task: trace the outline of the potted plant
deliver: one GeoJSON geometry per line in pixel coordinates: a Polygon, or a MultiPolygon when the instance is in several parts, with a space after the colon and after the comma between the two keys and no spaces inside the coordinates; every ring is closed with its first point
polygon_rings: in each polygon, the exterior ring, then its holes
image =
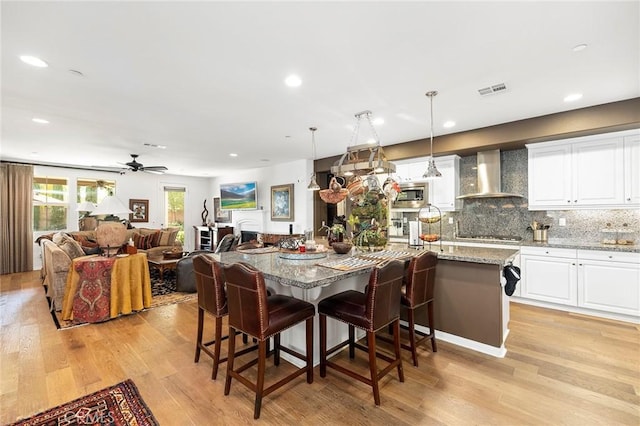
{"type": "Polygon", "coordinates": [[[343,242],[346,231],[343,225],[339,223],[333,225],[329,228],[328,235],[327,235],[330,247],[334,242],[343,242]]]}

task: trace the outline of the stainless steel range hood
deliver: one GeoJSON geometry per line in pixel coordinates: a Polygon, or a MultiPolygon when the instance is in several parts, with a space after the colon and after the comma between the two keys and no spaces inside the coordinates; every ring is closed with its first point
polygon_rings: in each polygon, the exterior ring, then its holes
{"type": "Polygon", "coordinates": [[[522,197],[522,195],[504,192],[502,191],[501,182],[501,171],[500,150],[495,150],[483,151],[477,153],[477,193],[467,194],[457,197],[459,199],[490,198],[513,197],[522,197]]]}

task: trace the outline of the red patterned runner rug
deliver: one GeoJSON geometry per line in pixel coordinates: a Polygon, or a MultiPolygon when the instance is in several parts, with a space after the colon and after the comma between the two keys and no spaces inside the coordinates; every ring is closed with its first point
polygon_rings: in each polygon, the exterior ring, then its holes
{"type": "Polygon", "coordinates": [[[125,425],[150,426],[159,424],[140,395],[137,388],[130,378],[123,382],[38,414],[27,419],[18,421],[9,426],[57,426],[66,425],[70,426],[81,425],[107,425],[118,426],[125,425]]]}

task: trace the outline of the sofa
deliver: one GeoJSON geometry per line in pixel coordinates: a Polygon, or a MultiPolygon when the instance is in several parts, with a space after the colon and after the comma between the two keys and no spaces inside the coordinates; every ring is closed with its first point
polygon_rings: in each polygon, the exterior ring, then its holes
{"type": "MultiPolygon", "coordinates": [[[[101,253],[97,238],[96,231],[72,231],[70,232],[61,232],[39,237],[37,241],[41,248],[43,265],[42,270],[43,283],[46,287],[46,294],[50,301],[51,310],[61,311],[67,277],[73,259],[82,256],[101,253]]],[[[117,245],[119,250],[126,251],[126,247],[130,241],[137,245],[137,252],[146,253],[148,257],[162,257],[164,251],[173,250],[182,251],[182,245],[175,240],[178,230],[177,228],[164,229],[135,228],[127,229],[121,242],[117,245]]]]}

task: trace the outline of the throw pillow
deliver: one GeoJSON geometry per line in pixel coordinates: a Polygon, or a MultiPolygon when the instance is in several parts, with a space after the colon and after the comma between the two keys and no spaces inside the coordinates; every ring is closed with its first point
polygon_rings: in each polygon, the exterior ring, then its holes
{"type": "Polygon", "coordinates": [[[153,237],[153,234],[147,235],[146,236],[138,233],[133,233],[133,239],[135,247],[138,249],[146,250],[151,248],[150,242],[152,237],[153,237]]]}
{"type": "Polygon", "coordinates": [[[172,246],[175,242],[176,237],[179,230],[179,228],[166,228],[161,231],[161,234],[158,245],[163,246],[172,246]]]}
{"type": "Polygon", "coordinates": [[[151,236],[150,243],[151,247],[156,247],[160,245],[160,241],[162,233],[162,232],[163,231],[159,230],[150,235],[151,236]]]}
{"type": "Polygon", "coordinates": [[[61,242],[58,246],[72,259],[85,255],[84,251],[78,242],[76,242],[72,237],[64,236],[61,242]]]}
{"type": "Polygon", "coordinates": [[[72,236],[76,242],[77,241],[82,247],[94,248],[99,246],[97,242],[90,239],[83,235],[73,234],[72,235],[72,236]]]}

